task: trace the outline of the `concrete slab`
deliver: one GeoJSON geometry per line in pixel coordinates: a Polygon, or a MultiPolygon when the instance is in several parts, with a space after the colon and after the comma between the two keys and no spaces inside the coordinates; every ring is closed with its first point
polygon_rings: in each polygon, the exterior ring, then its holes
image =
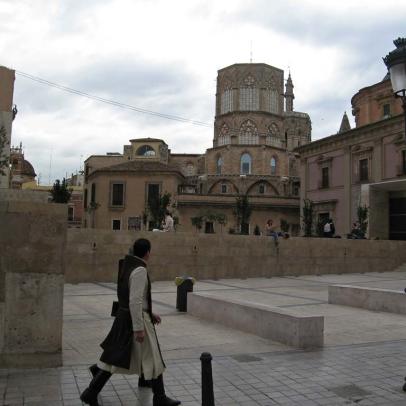
{"type": "Polygon", "coordinates": [[[328,291],[329,303],[354,307],[364,308],[370,310],[387,312],[401,314],[406,314],[406,296],[405,292],[386,289],[381,289],[366,287],[343,285],[330,285],[328,291]]]}
{"type": "Polygon", "coordinates": [[[267,339],[283,343],[298,348],[313,348],[323,346],[324,332],[324,323],[323,316],[306,316],[295,314],[295,311],[290,311],[274,306],[273,307],[259,303],[255,300],[251,301],[240,299],[214,296],[207,293],[190,293],[188,296],[188,311],[191,315],[222,324],[232,328],[251,333],[267,339]]]}

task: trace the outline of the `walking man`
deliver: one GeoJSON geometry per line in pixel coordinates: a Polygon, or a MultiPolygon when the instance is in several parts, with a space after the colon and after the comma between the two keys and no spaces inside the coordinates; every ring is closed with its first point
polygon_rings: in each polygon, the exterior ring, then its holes
{"type": "Polygon", "coordinates": [[[97,396],[113,373],[128,374],[136,374],[152,382],[153,400],[153,406],[177,406],[182,402],[166,397],[164,386],[163,377],[165,366],[161,353],[154,325],[161,322],[160,317],[152,312],[151,285],[146,266],[150,255],[151,245],[148,239],[137,239],[133,247],[133,255],[126,255],[119,274],[117,286],[117,292],[119,307],[111,330],[101,345],[103,352],[97,367],[92,369],[93,378],[88,387],[79,398],[85,403],[91,406],[99,406],[97,396]]]}

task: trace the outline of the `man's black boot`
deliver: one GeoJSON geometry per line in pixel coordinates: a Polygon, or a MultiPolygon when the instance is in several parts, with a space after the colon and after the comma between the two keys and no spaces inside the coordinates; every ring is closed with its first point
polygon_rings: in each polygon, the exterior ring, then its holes
{"type": "Polygon", "coordinates": [[[90,383],[88,388],[84,390],[80,397],[81,401],[91,406],[100,406],[97,400],[97,396],[111,376],[112,374],[109,372],[100,370],[94,377],[90,383]]]}
{"type": "Polygon", "coordinates": [[[177,400],[174,400],[166,396],[164,386],[162,373],[157,379],[153,379],[152,381],[153,399],[153,406],[177,406],[181,404],[181,402],[177,400]]]}
{"type": "Polygon", "coordinates": [[[152,383],[151,380],[147,380],[145,379],[143,374],[142,373],[139,377],[138,383],[138,387],[146,387],[150,388],[152,387],[152,383]]]}
{"type": "Polygon", "coordinates": [[[93,377],[95,377],[100,370],[97,365],[98,364],[94,364],[89,367],[89,371],[90,371],[93,377]]]}

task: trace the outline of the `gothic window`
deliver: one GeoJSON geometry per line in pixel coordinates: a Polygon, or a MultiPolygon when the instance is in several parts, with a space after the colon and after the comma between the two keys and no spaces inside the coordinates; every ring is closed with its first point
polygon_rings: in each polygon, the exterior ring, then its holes
{"type": "Polygon", "coordinates": [[[241,156],[240,165],[240,173],[243,174],[251,174],[252,162],[251,156],[247,153],[245,153],[241,156]]]}
{"type": "Polygon", "coordinates": [[[138,156],[143,156],[147,157],[154,156],[156,155],[155,151],[151,146],[147,145],[143,145],[137,149],[136,154],[138,156]]]}
{"type": "Polygon", "coordinates": [[[272,123],[268,128],[268,133],[266,141],[268,145],[273,145],[275,140],[278,139],[279,141],[279,135],[280,133],[278,125],[276,123],[272,123]]]}
{"type": "Polygon", "coordinates": [[[270,163],[271,171],[271,175],[276,175],[277,169],[277,162],[275,157],[272,157],[270,163]]]}
{"type": "Polygon", "coordinates": [[[224,90],[221,95],[221,114],[224,114],[233,111],[233,98],[234,90],[229,88],[224,90]]]}
{"type": "Polygon", "coordinates": [[[256,126],[254,122],[250,120],[247,120],[241,125],[240,129],[239,140],[239,144],[251,145],[260,143],[259,142],[258,131],[256,126]]]}
{"type": "Polygon", "coordinates": [[[266,89],[265,94],[265,111],[268,111],[272,113],[279,114],[279,95],[277,90],[273,89],[266,89]]]}
{"type": "Polygon", "coordinates": [[[218,136],[218,146],[230,144],[230,138],[229,129],[227,125],[225,124],[223,124],[221,128],[220,132],[218,136]]]}
{"type": "Polygon", "coordinates": [[[258,88],[255,87],[255,80],[252,75],[248,75],[244,80],[244,84],[240,87],[240,101],[239,99],[240,110],[247,111],[255,111],[259,110],[259,93],[258,88]]]}
{"type": "Polygon", "coordinates": [[[259,95],[258,90],[259,89],[255,88],[245,87],[247,88],[241,88],[240,91],[240,110],[247,111],[255,111],[259,110],[259,95]]]}
{"type": "Polygon", "coordinates": [[[222,173],[223,159],[222,157],[218,157],[216,165],[216,173],[217,175],[221,175],[222,173]]]}
{"type": "Polygon", "coordinates": [[[194,165],[191,163],[187,163],[186,166],[186,176],[193,176],[194,174],[194,165]]]}

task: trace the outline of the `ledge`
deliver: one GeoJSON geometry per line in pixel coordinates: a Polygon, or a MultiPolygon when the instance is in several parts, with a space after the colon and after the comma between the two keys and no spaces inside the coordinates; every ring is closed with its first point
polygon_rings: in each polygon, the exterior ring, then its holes
{"type": "Polygon", "coordinates": [[[401,314],[406,314],[406,294],[401,291],[387,290],[386,289],[370,288],[346,285],[330,285],[328,289],[328,303],[333,304],[342,305],[366,309],[369,310],[387,312],[401,314]]]}
{"type": "Polygon", "coordinates": [[[229,327],[298,348],[307,348],[322,347],[324,342],[324,316],[307,316],[297,315],[289,311],[275,307],[254,303],[229,299],[225,300],[208,294],[200,293],[190,293],[188,296],[188,314],[222,324],[229,327]]]}

